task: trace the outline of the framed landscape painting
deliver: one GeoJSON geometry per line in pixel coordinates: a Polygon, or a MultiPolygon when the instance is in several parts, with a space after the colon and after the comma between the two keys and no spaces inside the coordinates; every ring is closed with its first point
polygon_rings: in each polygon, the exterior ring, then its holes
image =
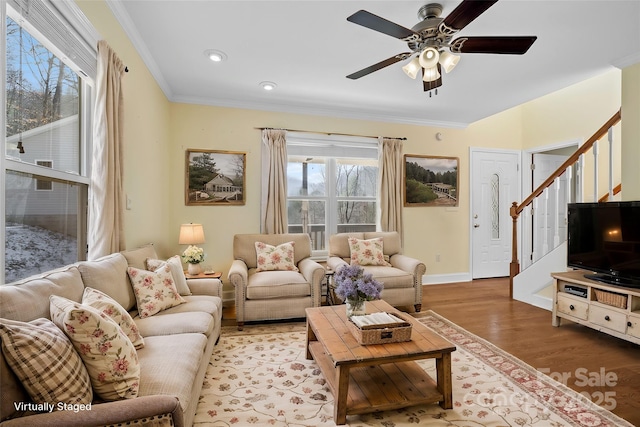
{"type": "Polygon", "coordinates": [[[455,157],[427,156],[405,154],[404,159],[404,207],[419,206],[458,206],[459,170],[459,159],[455,157]]]}
{"type": "Polygon", "coordinates": [[[204,150],[186,149],[185,204],[193,206],[198,205],[245,205],[245,177],[246,153],[229,151],[204,150]]]}

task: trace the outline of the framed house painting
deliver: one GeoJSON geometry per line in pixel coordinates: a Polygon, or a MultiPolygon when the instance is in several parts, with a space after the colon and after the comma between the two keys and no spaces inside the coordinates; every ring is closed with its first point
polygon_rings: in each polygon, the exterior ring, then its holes
{"type": "Polygon", "coordinates": [[[193,206],[200,205],[245,205],[245,185],[246,177],[245,173],[246,159],[246,153],[229,151],[186,149],[185,204],[193,206]]]}
{"type": "Polygon", "coordinates": [[[459,159],[455,157],[427,156],[404,154],[404,207],[421,206],[458,206],[459,170],[459,159]]]}

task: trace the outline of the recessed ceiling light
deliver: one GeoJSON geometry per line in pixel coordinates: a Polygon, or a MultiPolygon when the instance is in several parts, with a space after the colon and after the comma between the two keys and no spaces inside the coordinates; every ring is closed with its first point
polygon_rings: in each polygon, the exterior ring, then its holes
{"type": "Polygon", "coordinates": [[[271,91],[275,89],[277,86],[277,84],[273,82],[268,81],[264,81],[260,83],[260,85],[263,89],[267,91],[271,91]]]}
{"type": "Polygon", "coordinates": [[[227,59],[227,55],[223,52],[219,50],[211,49],[210,50],[206,50],[204,53],[211,61],[216,62],[221,62],[227,59]]]}

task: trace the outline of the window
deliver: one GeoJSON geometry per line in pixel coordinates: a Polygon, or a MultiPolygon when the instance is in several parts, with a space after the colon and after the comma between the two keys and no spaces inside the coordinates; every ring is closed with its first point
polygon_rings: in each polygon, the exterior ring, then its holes
{"type": "Polygon", "coordinates": [[[326,256],[329,235],[341,232],[360,232],[376,230],[377,211],[377,189],[378,163],[377,140],[372,138],[342,137],[289,132],[287,136],[288,155],[287,180],[288,202],[287,209],[289,232],[306,232],[311,236],[313,256],[326,256]]]}
{"type": "Polygon", "coordinates": [[[74,7],[62,2],[9,0],[4,10],[3,40],[6,45],[4,90],[5,98],[3,123],[6,130],[3,144],[5,156],[2,161],[4,212],[2,223],[5,230],[2,251],[4,283],[9,283],[19,279],[86,258],[87,199],[89,183],[90,123],[92,80],[89,76],[95,76],[96,54],[65,17],[72,15],[65,8],[74,7]]]}
{"type": "MultiPolygon", "coordinates": [[[[46,179],[37,179],[35,185],[35,191],[53,191],[53,181],[46,179]]],[[[49,168],[53,168],[53,162],[50,160],[36,160],[35,163],[39,166],[47,167],[49,168]]]]}

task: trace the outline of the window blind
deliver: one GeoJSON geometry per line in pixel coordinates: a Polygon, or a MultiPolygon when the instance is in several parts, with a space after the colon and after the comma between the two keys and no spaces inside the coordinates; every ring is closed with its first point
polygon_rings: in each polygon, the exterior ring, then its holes
{"type": "Polygon", "coordinates": [[[367,158],[378,159],[378,141],[376,138],[339,135],[334,135],[318,134],[302,132],[287,132],[286,136],[287,144],[287,154],[314,157],[358,158],[367,158]]]}
{"type": "Polygon", "coordinates": [[[26,28],[43,43],[48,41],[47,46],[64,60],[71,67],[76,71],[94,80],[97,72],[97,42],[100,38],[98,33],[74,2],[54,2],[46,0],[7,0],[9,16],[15,19],[18,23],[26,28]],[[11,9],[17,16],[12,16],[11,9]]]}

